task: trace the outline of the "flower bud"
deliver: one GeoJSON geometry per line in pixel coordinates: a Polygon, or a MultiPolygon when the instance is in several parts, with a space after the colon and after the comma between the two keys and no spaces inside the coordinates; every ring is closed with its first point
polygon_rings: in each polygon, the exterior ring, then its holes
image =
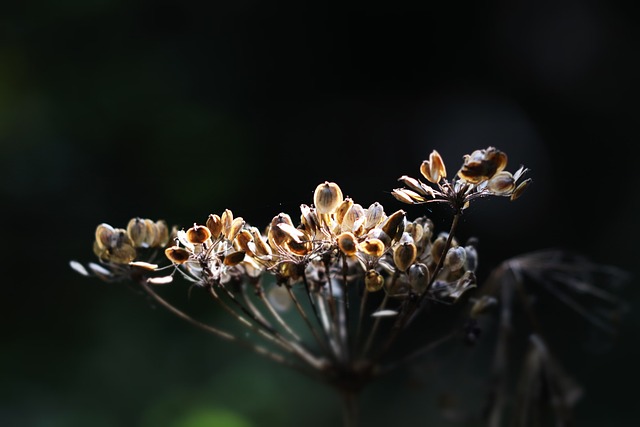
{"type": "Polygon", "coordinates": [[[314,193],[314,204],[318,214],[332,214],[338,206],[343,202],[343,194],[340,188],[336,183],[325,181],[325,182],[317,186],[314,193]]]}

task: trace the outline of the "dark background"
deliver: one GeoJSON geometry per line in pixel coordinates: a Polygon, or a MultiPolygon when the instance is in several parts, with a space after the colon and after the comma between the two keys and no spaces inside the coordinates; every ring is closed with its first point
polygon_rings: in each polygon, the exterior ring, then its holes
{"type": "MultiPolygon", "coordinates": [[[[508,153],[511,172],[524,163],[534,181],[520,201],[482,200],[465,213],[460,235],[479,237],[481,277],[506,257],[550,246],[575,250],[598,262],[615,265],[638,277],[638,258],[636,145],[638,140],[638,19],[624,3],[587,0],[427,4],[424,8],[385,8],[365,10],[297,9],[244,2],[233,10],[212,5],[96,0],[4,4],[0,22],[0,190],[3,218],[0,377],[0,426],[202,426],[198,420],[230,418],[226,426],[339,425],[339,402],[330,392],[224,342],[207,337],[160,310],[127,288],[80,277],[68,267],[69,260],[94,261],[91,247],[95,226],[102,222],[123,227],[131,216],[161,218],[184,227],[227,209],[261,227],[282,210],[296,217],[300,203],[311,203],[314,186],[326,180],[338,182],[346,194],[365,206],[379,200],[389,213],[403,207],[390,194],[402,174],[418,177],[418,165],[436,148],[453,174],[465,153],[492,145],[508,153]]],[[[567,349],[556,356],[587,390],[577,407],[578,426],[635,426],[639,421],[636,398],[639,321],[635,278],[620,292],[631,309],[623,318],[619,335],[609,347],[592,352],[583,333],[570,329],[558,313],[557,336],[567,349]]],[[[408,385],[405,377],[378,384],[364,395],[366,425],[450,425],[435,415],[434,392],[463,387],[434,374],[408,385]]],[[[449,227],[444,210],[433,209],[438,230],[449,227]]],[[[421,207],[409,207],[410,215],[422,215],[421,207]]],[[[186,305],[186,286],[176,296],[186,305]]]]}

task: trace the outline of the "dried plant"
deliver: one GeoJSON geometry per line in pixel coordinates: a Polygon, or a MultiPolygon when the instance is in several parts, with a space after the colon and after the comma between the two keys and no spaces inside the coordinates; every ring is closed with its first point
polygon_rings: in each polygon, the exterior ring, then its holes
{"type": "MultiPolygon", "coordinates": [[[[528,171],[522,166],[513,174],[505,170],[508,155],[491,146],[464,156],[462,165],[453,178],[449,180],[443,160],[435,149],[419,168],[424,181],[404,175],[398,179],[405,186],[391,191],[398,201],[411,205],[443,203],[451,207],[452,221],[449,231],[435,231],[433,222],[424,215],[411,220],[402,208],[389,214],[378,201],[365,207],[344,196],[340,185],[327,181],[316,186],[312,204],[302,204],[296,222],[288,213],[278,213],[264,229],[256,228],[227,209],[187,229],[169,228],[166,222],[133,217],[124,229],[102,223],[96,229],[93,250],[99,260],[85,265],[73,260],[70,265],[79,273],[111,282],[129,282],[138,285],[157,303],[194,326],[224,340],[233,341],[258,354],[333,387],[344,399],[344,426],[355,426],[358,422],[358,393],[375,379],[417,359],[448,340],[461,338],[472,344],[478,339],[481,316],[496,315],[499,338],[496,345],[493,371],[495,376],[483,421],[490,427],[500,426],[509,412],[519,425],[546,425],[541,408],[548,408],[557,425],[570,425],[570,408],[579,396],[579,388],[563,373],[538,330],[529,331],[531,346],[524,361],[517,403],[507,403],[507,354],[512,330],[511,315],[514,310],[526,310],[534,326],[534,308],[528,301],[517,307],[515,296],[534,292],[525,288],[525,277],[538,281],[540,291],[548,290],[602,328],[610,324],[582,306],[571,294],[587,294],[608,304],[613,311],[619,308],[617,297],[592,283],[590,276],[599,268],[555,251],[530,254],[507,260],[493,272],[484,285],[478,286],[476,275],[478,253],[472,238],[464,244],[455,237],[459,219],[471,202],[482,197],[507,197],[515,201],[532,181],[523,177],[528,171]],[[163,286],[173,286],[176,276],[209,297],[246,331],[239,333],[204,323],[178,308],[161,295],[163,286]],[[465,324],[453,326],[439,337],[401,342],[416,318],[436,307],[451,308],[462,303],[468,314],[465,324]],[[282,315],[285,310],[297,313],[295,322],[282,315]],[[170,261],[162,267],[159,259],[170,261]]],[[[607,279],[619,276],[619,272],[611,270],[607,279]]]]}

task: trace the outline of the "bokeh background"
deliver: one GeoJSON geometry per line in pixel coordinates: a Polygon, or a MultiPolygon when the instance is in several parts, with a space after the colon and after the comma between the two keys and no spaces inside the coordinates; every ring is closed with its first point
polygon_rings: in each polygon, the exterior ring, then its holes
{"type": "MultiPolygon", "coordinates": [[[[632,309],[623,316],[618,336],[605,346],[587,345],[585,331],[571,329],[559,314],[555,334],[564,345],[557,357],[586,390],[576,409],[577,426],[635,426],[639,421],[636,398],[639,325],[637,191],[639,37],[636,16],[625,3],[586,0],[521,2],[429,3],[421,8],[344,9],[275,7],[272,3],[242,2],[232,9],[215,4],[107,0],[5,3],[0,19],[0,193],[3,218],[0,375],[0,425],[8,427],[106,426],[159,427],[340,425],[339,401],[331,392],[223,341],[207,337],[157,308],[131,289],[81,277],[69,268],[68,260],[93,261],[91,247],[95,226],[103,221],[121,227],[133,216],[160,218],[184,227],[227,209],[260,227],[281,211],[296,215],[300,203],[311,203],[314,186],[326,180],[338,182],[346,194],[365,206],[377,200],[390,212],[402,207],[390,194],[400,175],[418,176],[418,165],[436,148],[454,170],[466,152],[492,145],[509,153],[510,171],[524,163],[534,182],[518,203],[482,200],[466,213],[460,234],[480,238],[480,277],[508,256],[548,247],[576,250],[596,261],[630,271],[633,280],[619,292],[632,309]]],[[[426,368],[419,379],[409,371],[375,385],[363,395],[365,425],[455,425],[439,417],[436,400],[440,391],[463,392],[467,383],[426,368]]],[[[437,228],[447,229],[445,212],[433,209],[437,228]]],[[[188,307],[185,287],[174,296],[188,307]]],[[[460,405],[476,410],[478,402],[471,398],[460,405]]],[[[480,389],[475,376],[467,382],[480,389]]]]}

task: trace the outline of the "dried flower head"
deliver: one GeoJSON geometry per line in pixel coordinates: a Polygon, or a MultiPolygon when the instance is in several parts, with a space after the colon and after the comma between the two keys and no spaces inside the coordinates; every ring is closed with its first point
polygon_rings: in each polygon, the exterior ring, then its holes
{"type": "Polygon", "coordinates": [[[521,166],[514,174],[504,170],[507,164],[507,155],[494,147],[488,147],[463,156],[463,163],[456,176],[450,181],[446,179],[446,171],[441,156],[434,150],[430,155],[428,160],[423,161],[420,170],[423,176],[427,179],[428,183],[424,183],[419,180],[405,175],[398,179],[407,187],[393,189],[392,195],[399,201],[409,204],[420,204],[434,202],[448,203],[457,213],[468,207],[470,202],[478,197],[497,196],[510,197],[512,201],[519,197],[532,179],[520,180],[528,170],[521,166]]]}

